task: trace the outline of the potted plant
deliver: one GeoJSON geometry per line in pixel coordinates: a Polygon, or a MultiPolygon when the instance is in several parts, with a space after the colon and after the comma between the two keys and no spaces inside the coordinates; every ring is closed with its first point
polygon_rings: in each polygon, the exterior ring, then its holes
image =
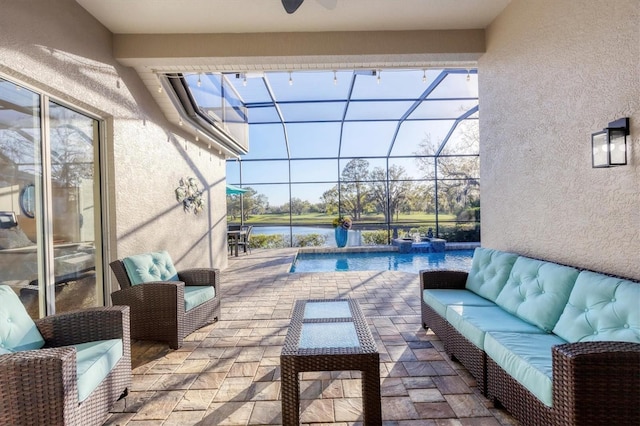
{"type": "Polygon", "coordinates": [[[339,216],[333,220],[332,224],[335,229],[335,235],[336,243],[338,247],[345,247],[347,243],[348,237],[348,231],[352,226],[352,221],[350,217],[339,216]]]}

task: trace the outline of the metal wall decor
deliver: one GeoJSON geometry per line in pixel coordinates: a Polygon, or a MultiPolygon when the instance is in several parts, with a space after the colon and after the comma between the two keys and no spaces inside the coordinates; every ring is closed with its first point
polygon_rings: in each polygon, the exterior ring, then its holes
{"type": "Polygon", "coordinates": [[[192,212],[197,215],[203,211],[204,207],[203,191],[198,188],[197,180],[192,177],[187,178],[181,178],[179,182],[179,186],[175,189],[175,193],[177,201],[183,204],[183,208],[185,212],[192,212]]]}

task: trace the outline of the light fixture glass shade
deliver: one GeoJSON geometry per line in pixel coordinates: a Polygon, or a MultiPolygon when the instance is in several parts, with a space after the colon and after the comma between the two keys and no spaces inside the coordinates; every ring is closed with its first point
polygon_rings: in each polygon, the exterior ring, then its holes
{"type": "Polygon", "coordinates": [[[592,166],[595,168],[605,167],[609,167],[608,142],[608,134],[607,130],[603,130],[592,134],[592,166]]]}
{"type": "Polygon", "coordinates": [[[626,129],[622,128],[608,128],[609,134],[609,153],[610,165],[627,165],[626,150],[626,129]]]}

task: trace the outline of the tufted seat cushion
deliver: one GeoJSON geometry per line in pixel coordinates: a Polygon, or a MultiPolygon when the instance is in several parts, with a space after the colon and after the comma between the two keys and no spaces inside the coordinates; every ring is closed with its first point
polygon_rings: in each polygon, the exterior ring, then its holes
{"type": "Polygon", "coordinates": [[[552,357],[552,347],[566,342],[558,336],[551,334],[537,334],[506,332],[488,332],[485,337],[484,349],[488,356],[546,405],[551,407],[553,398],[552,357]]]}
{"type": "Polygon", "coordinates": [[[496,300],[496,304],[502,307],[508,312],[533,324],[548,332],[552,330],[563,311],[579,273],[578,269],[524,257],[519,257],[513,266],[509,278],[496,300]]]}
{"type": "Polygon", "coordinates": [[[578,277],[567,304],[552,332],[569,342],[594,341],[620,341],[640,343],[640,285],[630,281],[587,271],[582,271],[578,277]]]}
{"type": "Polygon", "coordinates": [[[43,348],[45,342],[34,322],[27,312],[22,303],[14,291],[8,285],[0,285],[0,347],[5,353],[23,350],[31,350],[43,348]]]}
{"type": "Polygon", "coordinates": [[[170,256],[167,251],[161,251],[159,252],[151,252],[130,256],[123,259],[123,263],[132,285],[135,285],[147,282],[162,281],[179,281],[177,273],[170,256]]]}
{"type": "Polygon", "coordinates": [[[467,290],[455,289],[428,289],[423,291],[423,301],[437,313],[444,318],[446,315],[446,310],[448,305],[471,306],[496,306],[493,302],[483,298],[475,293],[467,290]]]}
{"type": "Polygon", "coordinates": [[[447,307],[446,316],[446,320],[464,337],[480,349],[484,349],[485,334],[490,331],[540,334],[545,334],[542,330],[535,326],[507,312],[503,309],[496,305],[491,307],[479,306],[469,306],[451,305],[447,307]]]}
{"type": "Polygon", "coordinates": [[[498,295],[506,283],[512,268],[518,257],[517,254],[503,252],[496,250],[484,248],[476,248],[473,257],[471,270],[468,275],[465,287],[470,290],[488,300],[495,301],[498,295]]]}

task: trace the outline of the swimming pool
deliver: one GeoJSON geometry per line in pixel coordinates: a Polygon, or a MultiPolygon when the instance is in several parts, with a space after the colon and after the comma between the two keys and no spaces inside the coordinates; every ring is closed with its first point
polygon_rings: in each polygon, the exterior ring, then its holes
{"type": "Polygon", "coordinates": [[[308,253],[299,253],[290,270],[291,273],[314,272],[355,271],[379,271],[386,270],[416,273],[425,269],[445,269],[470,271],[474,250],[451,250],[443,253],[411,253],[387,252],[358,252],[308,253]]]}

